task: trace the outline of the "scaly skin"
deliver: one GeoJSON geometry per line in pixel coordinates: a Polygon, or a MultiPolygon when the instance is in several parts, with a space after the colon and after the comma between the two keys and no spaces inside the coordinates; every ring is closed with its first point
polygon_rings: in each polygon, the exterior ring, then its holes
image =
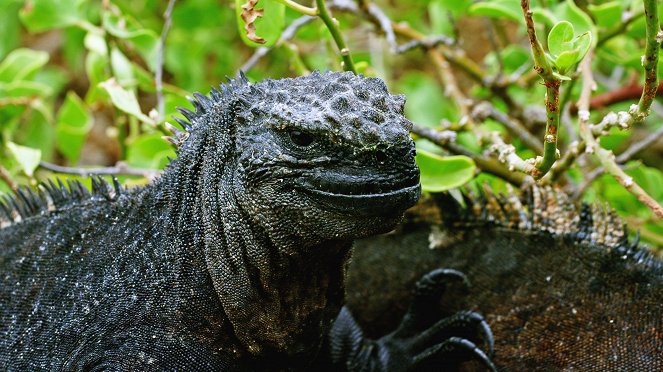
{"type": "MultiPolygon", "coordinates": [[[[343,304],[345,273],[353,239],[390,231],[401,220],[403,212],[419,198],[419,173],[414,161],[414,147],[408,133],[411,123],[402,116],[404,97],[389,95],[380,79],[357,77],[349,73],[316,74],[306,77],[250,84],[242,77],[205,96],[196,93],[195,112],[180,110],[189,121],[178,120],[187,129],[172,140],[180,145],[177,157],[154,184],[129,191],[96,180],[92,196],[74,182],[69,192],[51,184],[46,192],[29,195],[26,191],[4,203],[4,228],[0,230],[0,367],[11,370],[58,369],[71,370],[110,369],[303,369],[312,365],[346,367],[357,360],[356,349],[375,343],[358,335],[350,337],[353,345],[347,352],[333,354],[330,346],[344,343],[326,339],[343,304]]],[[[381,357],[411,352],[388,346],[380,356],[360,356],[360,362],[385,370],[381,357]]],[[[354,320],[343,314],[335,333],[346,336],[354,320]]],[[[415,361],[418,351],[397,357],[403,370],[415,361]]],[[[431,339],[424,346],[433,346],[445,340],[431,339]]]]}
{"type": "Polygon", "coordinates": [[[359,240],[348,273],[348,306],[368,337],[379,337],[397,326],[406,310],[411,286],[421,274],[440,266],[460,270],[466,274],[471,285],[450,287],[444,294],[440,306],[428,306],[440,316],[455,312],[460,308],[471,309],[484,314],[495,335],[495,355],[493,360],[499,371],[662,371],[663,365],[663,263],[629,240],[622,223],[613,211],[602,206],[594,208],[574,206],[563,192],[533,186],[521,196],[516,194],[496,195],[489,189],[482,190],[482,196],[466,197],[466,207],[462,207],[449,195],[434,195],[422,201],[406,215],[405,221],[395,233],[359,240]]]}

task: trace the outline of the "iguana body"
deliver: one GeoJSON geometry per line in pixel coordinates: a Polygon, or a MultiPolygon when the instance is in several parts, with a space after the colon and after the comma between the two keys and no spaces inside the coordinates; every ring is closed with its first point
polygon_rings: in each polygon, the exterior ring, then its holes
{"type": "Polygon", "coordinates": [[[409,287],[420,274],[436,267],[448,267],[463,271],[471,283],[468,292],[449,292],[443,297],[441,315],[463,307],[483,313],[495,334],[495,355],[493,360],[500,371],[663,371],[663,263],[629,241],[622,224],[612,211],[602,208],[576,207],[562,192],[534,187],[520,197],[514,194],[499,196],[486,189],[480,196],[466,197],[467,207],[461,207],[448,195],[436,195],[426,200],[407,214],[403,225],[396,233],[357,241],[348,279],[348,304],[369,337],[377,337],[395,326],[409,298],[409,287]]]}
{"type": "MultiPolygon", "coordinates": [[[[404,98],[389,95],[382,81],[343,73],[316,74],[306,77],[250,84],[244,79],[235,80],[207,97],[196,93],[195,112],[180,110],[189,121],[178,120],[186,128],[172,140],[179,144],[178,157],[170,163],[162,177],[149,186],[128,191],[95,180],[91,196],[80,184],[71,183],[68,192],[63,186],[46,185],[47,190],[32,194],[24,190],[3,204],[0,261],[0,368],[12,370],[59,369],[68,370],[109,369],[252,370],[306,369],[314,365],[382,369],[395,366],[402,369],[454,348],[415,358],[421,350],[409,350],[403,342],[427,328],[408,329],[407,337],[390,337],[391,347],[359,337],[350,313],[343,313],[331,330],[344,302],[344,277],[353,239],[386,232],[398,224],[404,211],[419,198],[419,173],[414,161],[414,147],[408,133],[411,124],[402,115],[404,98]],[[377,350],[373,355],[364,355],[362,350],[377,350]]],[[[420,349],[445,342],[440,338],[418,342],[420,349]]]]}

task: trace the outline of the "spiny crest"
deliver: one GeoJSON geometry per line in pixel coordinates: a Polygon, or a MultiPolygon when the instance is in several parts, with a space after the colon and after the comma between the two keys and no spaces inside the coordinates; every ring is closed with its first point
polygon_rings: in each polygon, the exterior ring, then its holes
{"type": "Polygon", "coordinates": [[[186,96],[187,100],[193,105],[195,112],[186,108],[178,107],[176,109],[184,118],[173,116],[173,118],[184,130],[183,132],[170,123],[166,123],[166,128],[175,136],[163,136],[162,138],[179,148],[189,136],[189,134],[198,120],[205,115],[213,110],[215,106],[228,104],[230,99],[250,85],[250,83],[244,73],[240,71],[240,76],[234,79],[227,77],[228,83],[220,85],[219,89],[212,87],[209,97],[198,92],[194,92],[192,97],[186,96]]]}
{"type": "Polygon", "coordinates": [[[663,264],[652,256],[646,248],[638,247],[639,235],[630,243],[626,226],[617,215],[614,209],[607,206],[583,204],[579,207],[574,204],[566,193],[549,187],[541,187],[534,185],[526,189],[520,196],[507,184],[507,194],[496,194],[487,184],[475,190],[468,189],[463,194],[464,206],[448,194],[437,194],[436,199],[444,222],[451,225],[468,223],[472,225],[487,224],[522,231],[528,231],[536,233],[546,233],[590,245],[604,246],[617,252],[625,257],[629,257],[639,263],[663,269],[663,264]]]}
{"type": "Polygon", "coordinates": [[[81,182],[74,180],[66,180],[66,186],[60,178],[55,182],[51,180],[41,183],[36,191],[26,186],[17,189],[14,195],[3,195],[0,199],[0,229],[30,217],[58,210],[72,204],[87,200],[102,199],[108,201],[113,201],[123,192],[123,188],[117,179],[113,178],[113,186],[101,177],[91,177],[91,193],[81,182]]]}
{"type": "Polygon", "coordinates": [[[240,71],[239,77],[234,79],[226,76],[227,83],[220,84],[219,88],[211,87],[209,97],[198,92],[193,92],[193,97],[187,96],[187,100],[193,105],[195,112],[183,107],[176,107],[177,111],[187,120],[174,116],[173,119],[179,123],[186,131],[190,131],[196,119],[202,116],[211,110],[217,103],[222,103],[238,93],[243,92],[248,86],[253,92],[254,90],[245,74],[240,71]]]}

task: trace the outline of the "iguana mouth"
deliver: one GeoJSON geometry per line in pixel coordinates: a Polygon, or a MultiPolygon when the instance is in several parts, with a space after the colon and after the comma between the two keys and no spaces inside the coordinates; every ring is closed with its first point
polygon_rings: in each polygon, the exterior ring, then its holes
{"type": "Polygon", "coordinates": [[[369,216],[391,215],[402,212],[416,203],[420,196],[419,172],[413,172],[409,177],[396,180],[392,178],[372,178],[360,177],[346,174],[328,173],[324,176],[301,180],[298,187],[312,199],[321,204],[327,209],[346,214],[369,216]]]}

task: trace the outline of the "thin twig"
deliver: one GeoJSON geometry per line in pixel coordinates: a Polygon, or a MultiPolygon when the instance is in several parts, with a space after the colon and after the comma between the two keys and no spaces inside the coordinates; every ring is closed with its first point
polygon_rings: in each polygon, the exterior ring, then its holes
{"type": "Polygon", "coordinates": [[[338,21],[330,15],[324,0],[316,0],[317,10],[317,14],[327,27],[338,48],[343,61],[343,67],[345,71],[350,71],[356,74],[357,72],[352,58],[350,49],[348,48],[338,27],[338,21]]]}
{"type": "Polygon", "coordinates": [[[591,69],[591,62],[593,55],[593,50],[590,50],[587,55],[580,64],[583,80],[582,88],[580,97],[578,101],[578,113],[580,132],[581,136],[586,144],[587,152],[594,153],[606,171],[612,175],[623,187],[636,196],[636,198],[653,211],[659,218],[663,218],[663,208],[634,181],[632,177],[628,176],[615,161],[615,157],[612,151],[605,149],[599,145],[594,137],[591,126],[589,124],[589,104],[593,87],[595,85],[591,69]]]}
{"type": "Polygon", "coordinates": [[[663,137],[663,125],[659,129],[652,133],[651,133],[643,139],[632,144],[615,159],[619,163],[624,163],[631,159],[634,155],[648,147],[655,142],[663,137]]]}
{"type": "Polygon", "coordinates": [[[7,106],[29,105],[37,99],[38,98],[32,97],[10,97],[6,98],[0,98],[0,107],[7,106]]]}
{"type": "Polygon", "coordinates": [[[507,165],[509,171],[518,171],[530,175],[536,179],[540,178],[539,172],[534,163],[533,159],[524,160],[517,154],[514,146],[504,142],[497,132],[492,132],[490,139],[492,143],[490,148],[490,152],[496,154],[498,161],[507,165]]]}
{"type": "Polygon", "coordinates": [[[638,104],[638,118],[640,122],[648,115],[651,104],[656,94],[657,88],[657,67],[659,51],[663,37],[663,34],[660,29],[657,6],[657,0],[644,0],[644,4],[646,24],[646,37],[645,54],[642,58],[642,62],[645,72],[645,80],[642,95],[638,104]]]}
{"type": "Polygon", "coordinates": [[[385,35],[385,38],[392,52],[396,53],[398,47],[391,20],[385,14],[378,6],[373,3],[366,0],[358,0],[359,5],[362,9],[371,19],[375,24],[379,25],[380,28],[385,35]]]}
{"type": "Polygon", "coordinates": [[[462,155],[470,157],[478,167],[482,171],[496,176],[516,186],[520,187],[525,181],[527,177],[521,173],[512,172],[495,160],[481,156],[466,149],[452,141],[452,136],[446,131],[441,132],[430,128],[414,125],[412,129],[412,133],[418,136],[426,139],[455,155],[462,155]]]}
{"type": "MultiPolygon", "coordinates": [[[[619,164],[623,164],[630,160],[635,155],[663,137],[663,125],[658,130],[650,134],[641,140],[631,144],[626,150],[616,157],[615,161],[619,164]]],[[[601,175],[606,172],[604,166],[599,166],[586,176],[577,191],[577,195],[581,195],[584,190],[588,187],[601,175]]]]}
{"type": "Polygon", "coordinates": [[[575,162],[577,158],[580,154],[584,153],[586,146],[585,141],[575,141],[570,144],[568,149],[563,157],[559,160],[554,165],[544,179],[554,182],[568,170],[575,162]]]}
{"type": "Polygon", "coordinates": [[[249,59],[239,68],[238,73],[240,71],[245,72],[251,69],[265,56],[272,50],[277,47],[279,47],[294,37],[299,29],[317,18],[305,15],[296,19],[284,30],[275,44],[271,47],[260,47],[256,49],[249,59]]]}
{"type": "Polygon", "coordinates": [[[172,11],[176,0],[169,0],[164,16],[164,25],[159,40],[155,75],[156,85],[157,112],[158,112],[157,122],[159,122],[165,118],[165,107],[163,93],[163,76],[164,54],[166,40],[172,21],[172,11]]]}
{"type": "Polygon", "coordinates": [[[274,0],[276,1],[283,4],[288,7],[302,14],[311,16],[315,16],[317,15],[317,11],[315,8],[307,7],[297,3],[297,2],[290,0],[274,0]]]}
{"type": "Polygon", "coordinates": [[[493,21],[494,20],[484,16],[483,20],[485,31],[491,46],[492,51],[498,66],[498,71],[496,75],[499,78],[503,73],[504,69],[504,65],[501,51],[503,48],[499,44],[496,37],[495,33],[495,29],[493,21]]]}
{"type": "Polygon", "coordinates": [[[471,114],[476,121],[483,121],[487,118],[490,118],[502,124],[511,134],[520,138],[527,147],[537,152],[542,152],[543,148],[540,143],[521,123],[498,110],[488,101],[483,101],[477,104],[476,104],[471,114]]]}
{"type": "MultiPolygon", "coordinates": [[[[448,61],[463,71],[474,80],[482,84],[486,84],[486,77],[483,68],[477,64],[465,55],[464,51],[453,48],[453,49],[443,43],[437,43],[436,46],[439,46],[439,51],[444,57],[448,61]]],[[[392,23],[392,27],[396,33],[411,39],[421,41],[427,39],[427,37],[404,23],[392,23]]],[[[420,44],[420,46],[425,47],[425,43],[420,44]]]]}
{"type": "Polygon", "coordinates": [[[434,36],[426,37],[419,40],[412,40],[401,45],[397,47],[395,51],[398,55],[406,52],[412,49],[420,47],[426,49],[434,48],[440,45],[444,45],[451,46],[454,44],[454,40],[452,38],[442,35],[438,35],[434,36]]]}
{"type": "Polygon", "coordinates": [[[4,166],[0,165],[0,179],[1,179],[14,191],[18,190],[18,185],[12,178],[10,173],[4,166]]]}
{"type": "Polygon", "coordinates": [[[538,179],[545,175],[553,165],[558,156],[557,142],[558,140],[558,129],[560,117],[560,112],[559,89],[561,84],[561,80],[554,76],[552,67],[548,61],[542,46],[538,40],[534,26],[532,12],[529,7],[529,0],[521,0],[521,5],[525,18],[527,31],[535,64],[534,68],[543,80],[546,88],[546,92],[545,103],[547,115],[546,128],[544,139],[544,147],[543,156],[536,159],[536,167],[539,172],[534,177],[538,179]]]}
{"type": "Polygon", "coordinates": [[[61,166],[47,162],[41,161],[40,160],[39,167],[53,172],[66,174],[77,175],[83,177],[87,177],[93,175],[118,175],[139,176],[151,179],[160,174],[161,171],[149,169],[141,169],[131,168],[122,162],[118,162],[114,167],[101,167],[89,168],[69,167],[61,166]]]}

